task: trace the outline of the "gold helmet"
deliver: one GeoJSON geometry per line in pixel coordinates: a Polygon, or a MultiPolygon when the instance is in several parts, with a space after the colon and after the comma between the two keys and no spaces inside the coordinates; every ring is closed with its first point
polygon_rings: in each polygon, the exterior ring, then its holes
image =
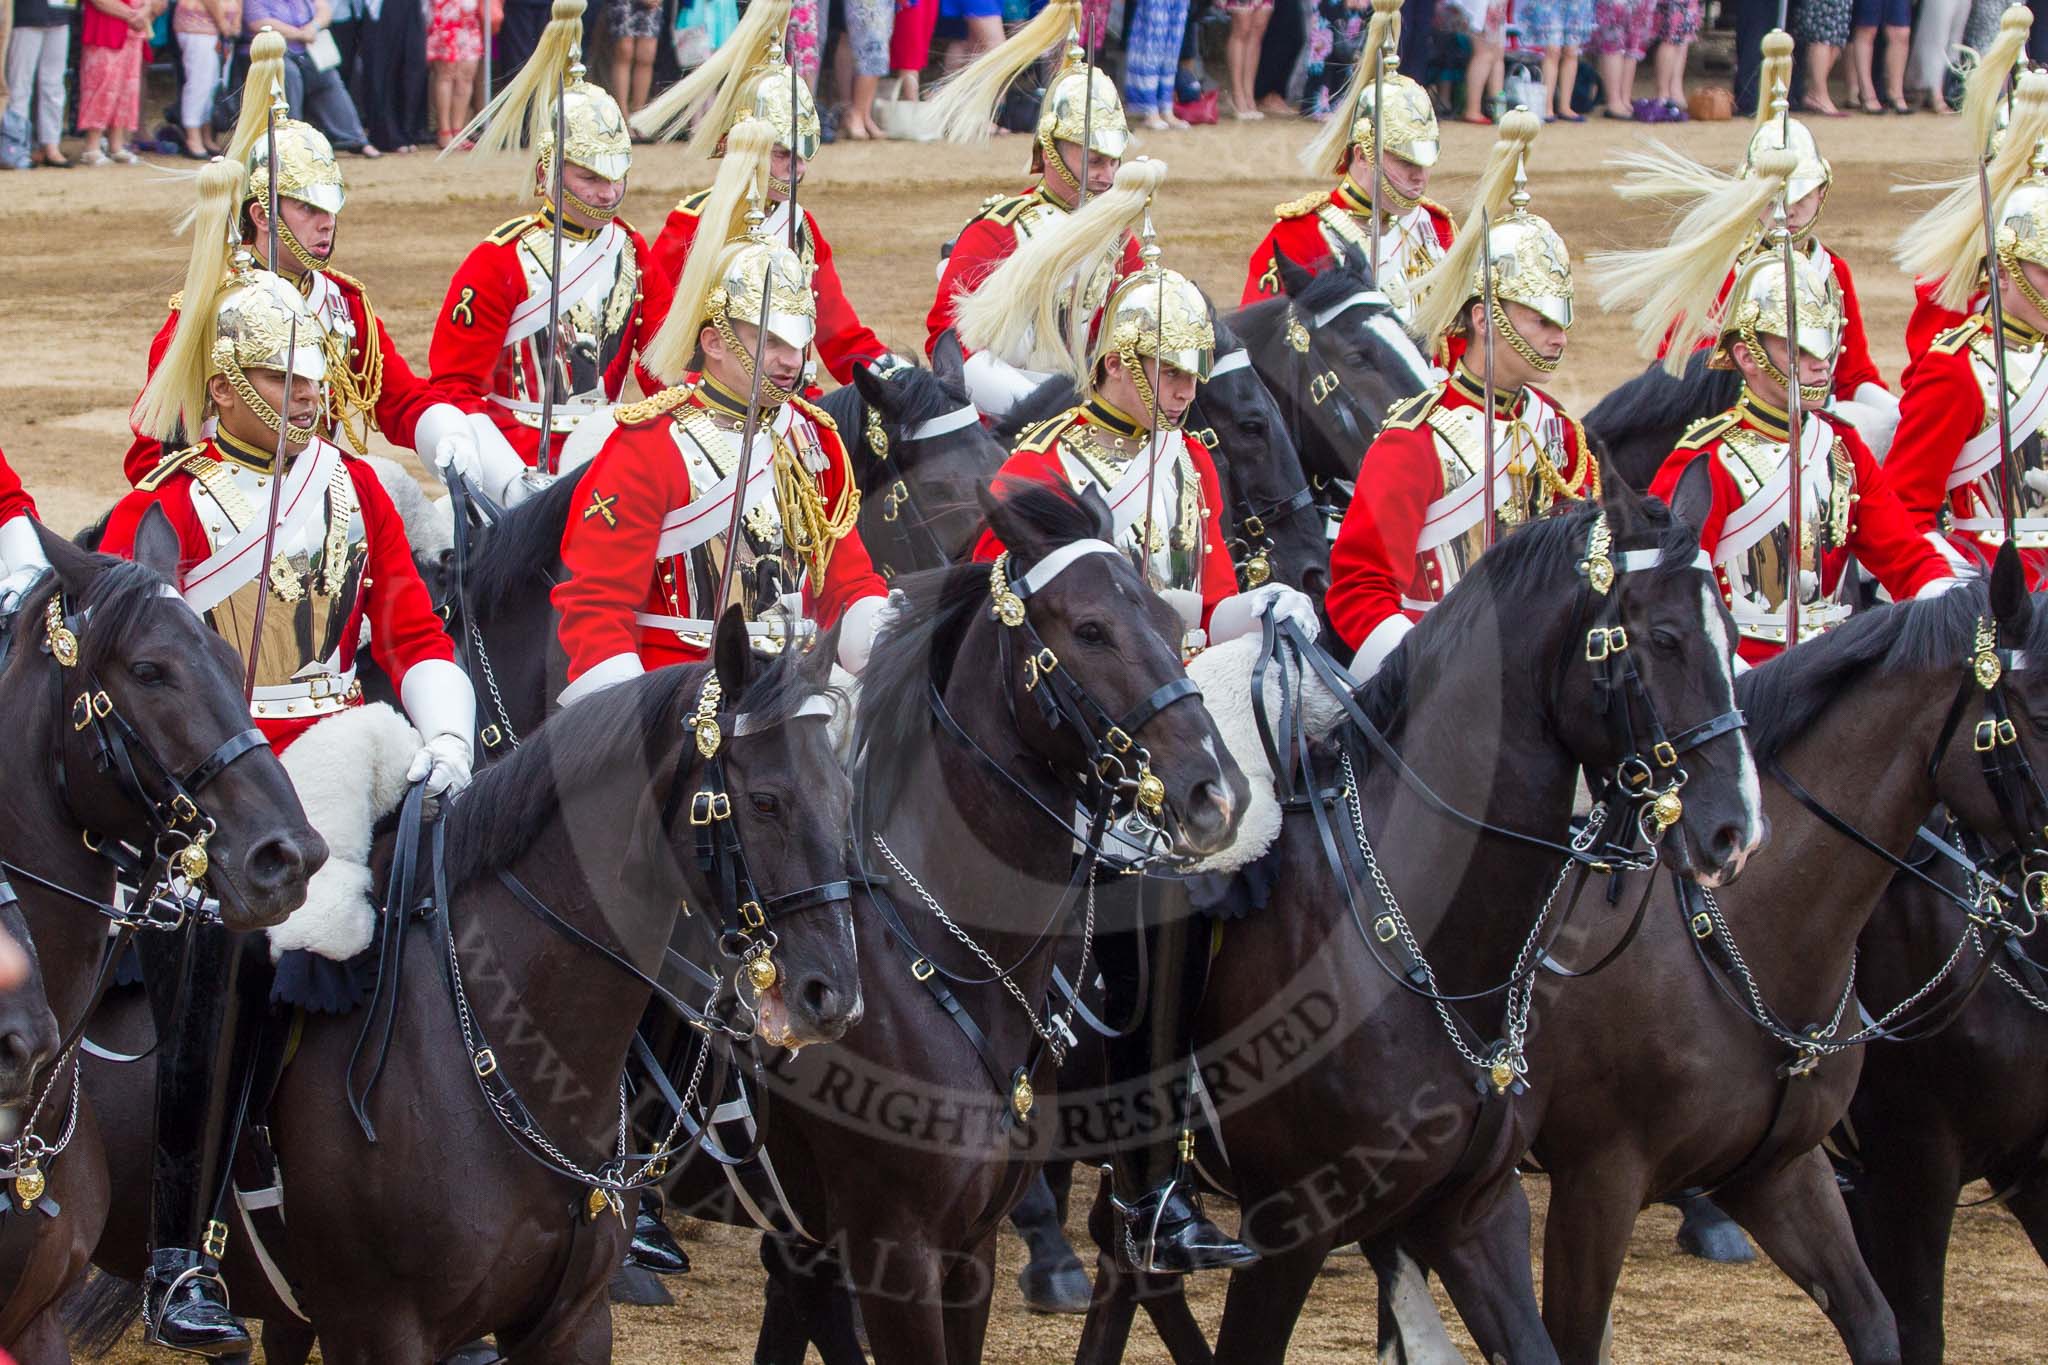
{"type": "MultiPolygon", "coordinates": [[[[1440,156],[1440,131],[1434,105],[1427,91],[1419,84],[1396,70],[1397,58],[1388,53],[1381,85],[1385,103],[1380,126],[1387,153],[1426,168],[1435,166],[1440,156]]],[[[1373,121],[1373,89],[1369,82],[1365,85],[1352,125],[1350,143],[1369,159],[1372,153],[1373,121]]]]}
{"type": "MultiPolygon", "coordinates": [[[[340,213],[346,198],[345,184],[334,150],[325,135],[308,123],[280,117],[275,124],[279,196],[295,199],[330,213],[340,213]]],[[[270,193],[271,137],[267,135],[259,138],[246,159],[248,203],[267,203],[270,193]]]]}
{"type": "MultiPolygon", "coordinates": [[[[564,155],[567,163],[580,167],[607,180],[620,181],[628,176],[631,160],[631,138],[621,109],[604,89],[585,80],[581,65],[571,67],[573,78],[563,90],[564,155]]],[[[544,126],[536,151],[543,167],[550,168],[554,147],[554,124],[551,117],[544,126]]]]}
{"type": "MultiPolygon", "coordinates": [[[[555,170],[557,95],[559,89],[564,161],[613,182],[624,182],[631,167],[631,139],[623,114],[609,93],[587,81],[580,50],[585,0],[554,0],[550,20],[530,58],[450,146],[472,141],[479,153],[509,152],[528,145],[536,157],[535,183],[543,197],[549,196],[555,170]]],[[[618,204],[601,209],[577,199],[564,188],[564,203],[599,224],[616,215],[618,204]]]]}
{"type": "MultiPolygon", "coordinates": [[[[730,124],[720,131],[719,142],[722,147],[733,126],[746,116],[764,119],[775,132],[777,146],[806,161],[816,155],[821,142],[822,124],[812,93],[804,81],[794,78],[779,35],[773,35],[763,60],[749,75],[730,124]]],[[[786,196],[787,186],[776,186],[786,196]]]]}
{"type": "Polygon", "coordinates": [[[1149,387],[1140,364],[1141,356],[1207,380],[1216,340],[1207,299],[1187,277],[1160,264],[1158,250],[1149,221],[1145,225],[1142,267],[1115,283],[1095,320],[1088,363],[1091,376],[1099,376],[1101,363],[1111,354],[1119,356],[1143,397],[1149,387]]]}
{"type": "Polygon", "coordinates": [[[2048,312],[2048,302],[2022,269],[2023,262],[2048,268],[2048,144],[2036,142],[2027,177],[2001,200],[1995,216],[1997,258],[2013,288],[2037,311],[2048,312]]]}
{"type": "Polygon", "coordinates": [[[972,143],[988,140],[992,115],[1010,86],[1057,44],[1062,55],[1042,97],[1034,133],[1034,154],[1072,190],[1080,190],[1080,179],[1067,167],[1055,144],[1067,141],[1092,153],[1122,160],[1132,140],[1126,114],[1113,80],[1090,61],[1079,36],[1084,19],[1080,0],[1052,0],[1029,22],[945,82],[932,103],[931,121],[947,141],[972,143]]]}
{"type": "Polygon", "coordinates": [[[322,330],[297,288],[277,275],[261,269],[240,272],[223,291],[215,307],[215,335],[209,350],[209,374],[222,373],[235,380],[247,369],[269,369],[323,383],[327,375],[322,330]]]}
{"type": "MultiPolygon", "coordinates": [[[[1759,339],[1764,336],[1788,337],[1786,256],[1781,250],[1757,255],[1739,267],[1721,316],[1719,341],[1709,364],[1716,368],[1734,368],[1733,350],[1740,345],[1762,371],[1789,389],[1792,378],[1775,363],[1759,339]]],[[[1798,350],[1832,364],[1839,349],[1845,319],[1842,295],[1831,264],[1818,262],[1806,251],[1791,252],[1796,302],[1798,350]]],[[[1824,382],[1800,385],[1801,400],[1810,406],[1826,403],[1832,385],[1824,382]]]]}
{"type": "MultiPolygon", "coordinates": [[[[1301,152],[1303,166],[1320,174],[1351,174],[1355,182],[1363,183],[1358,167],[1372,165],[1376,77],[1380,95],[1380,133],[1386,153],[1428,169],[1441,157],[1440,130],[1432,99],[1421,85],[1400,72],[1397,52],[1400,36],[1400,0],[1376,0],[1362,51],[1344,93],[1321,130],[1301,152]]],[[[1382,202],[1396,212],[1404,212],[1418,202],[1382,178],[1382,202]]]]}
{"type": "MultiPolygon", "coordinates": [[[[1969,313],[1984,285],[1986,238],[1978,174],[1972,173],[1928,188],[1947,190],[1945,197],[1906,228],[1900,237],[1895,259],[1909,274],[1923,281],[1940,281],[1934,300],[1940,307],[1959,313],[1969,313]]],[[[2033,193],[2020,194],[2040,178],[2041,143],[2048,138],[2048,73],[2028,72],[2018,83],[2010,125],[1982,174],[2001,224],[2008,208],[2026,217],[2024,206],[2034,201],[2033,193]]],[[[2022,251],[2016,222],[2013,252],[2022,251]]],[[[2024,283],[2021,272],[2011,271],[2016,284],[2024,283]]],[[[2001,234],[2000,257],[2008,254],[2001,234]]]]}
{"type": "MultiPolygon", "coordinates": [[[[1762,45],[1763,59],[1759,70],[1756,120],[1739,175],[1756,175],[1758,166],[1773,153],[1790,151],[1795,161],[1785,189],[1792,203],[1819,189],[1823,200],[1832,183],[1832,168],[1821,153],[1811,130],[1786,112],[1792,70],[1794,41],[1783,29],[1775,29],[1765,35],[1762,45]]],[[[1819,209],[1795,235],[1804,236],[1819,218],[1819,209]]]]}
{"type": "Polygon", "coordinates": [[[1129,146],[1130,134],[1126,114],[1113,80],[1098,67],[1090,66],[1076,34],[1071,35],[1060,66],[1043,95],[1035,129],[1035,143],[1046,165],[1077,191],[1080,184],[1055,147],[1057,142],[1070,142],[1093,153],[1121,160],[1129,146]]]}

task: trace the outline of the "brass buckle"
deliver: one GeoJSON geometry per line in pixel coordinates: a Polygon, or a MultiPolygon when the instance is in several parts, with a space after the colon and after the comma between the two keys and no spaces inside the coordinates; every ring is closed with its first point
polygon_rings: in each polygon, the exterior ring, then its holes
{"type": "Polygon", "coordinates": [[[743,926],[750,930],[755,930],[765,927],[765,915],[758,901],[749,900],[738,906],[738,915],[743,926]]]}
{"type": "Polygon", "coordinates": [[[1997,721],[1995,730],[1997,741],[2000,745],[2009,746],[2017,744],[2017,737],[2016,728],[2010,718],[2002,718],[1997,721]]]}
{"type": "Polygon", "coordinates": [[[1256,515],[1248,515],[1241,524],[1241,528],[1244,534],[1249,537],[1262,537],[1265,533],[1266,529],[1262,519],[1256,515]]]}
{"type": "Polygon", "coordinates": [[[1375,935],[1378,941],[1382,943],[1390,942],[1397,936],[1398,930],[1396,923],[1391,915],[1382,915],[1375,922],[1375,935]]]}
{"type": "Polygon", "coordinates": [[[690,822],[693,826],[704,827],[730,818],[731,808],[729,795],[723,791],[715,792],[699,791],[693,795],[690,817],[690,822]]]}
{"type": "Polygon", "coordinates": [[[1027,690],[1036,690],[1041,681],[1058,668],[1058,659],[1049,647],[1044,647],[1027,659],[1025,679],[1027,690]]]}
{"type": "Polygon", "coordinates": [[[473,1064],[476,1075],[480,1078],[486,1078],[494,1074],[497,1069],[498,1064],[493,1051],[487,1048],[474,1055],[473,1064]]]}
{"type": "Polygon", "coordinates": [[[1991,752],[1996,746],[1997,740],[1996,726],[1992,720],[1985,720],[1977,723],[1974,734],[1973,747],[1976,752],[1983,753],[1991,752]]]}
{"type": "Polygon", "coordinates": [[[210,1260],[219,1261],[224,1257],[227,1249],[229,1229],[226,1223],[220,1220],[211,1220],[207,1225],[202,1242],[202,1251],[210,1260]]]}
{"type": "Polygon", "coordinates": [[[103,719],[111,714],[112,704],[106,691],[81,693],[73,707],[73,723],[75,731],[83,731],[97,719],[103,719]]]}
{"type": "Polygon", "coordinates": [[[184,793],[175,794],[170,803],[170,808],[176,822],[182,824],[192,823],[199,817],[199,811],[194,802],[184,793]]]}
{"type": "Polygon", "coordinates": [[[1691,917],[1690,926],[1692,932],[1696,938],[1703,940],[1713,936],[1713,923],[1710,915],[1705,912],[1699,912],[1691,917]]]}
{"type": "Polygon", "coordinates": [[[1118,726],[1112,726],[1104,737],[1104,743],[1119,755],[1127,753],[1132,749],[1134,742],[1130,736],[1118,726]]]}
{"type": "Polygon", "coordinates": [[[503,734],[501,728],[495,724],[486,726],[480,733],[479,737],[485,749],[495,749],[503,740],[503,734]]]}
{"type": "Polygon", "coordinates": [[[1668,768],[1676,765],[1678,761],[1678,754],[1674,747],[1667,741],[1660,741],[1653,746],[1653,756],[1660,767],[1668,768]]]}
{"type": "Polygon", "coordinates": [[[1619,626],[1605,628],[1595,626],[1588,631],[1585,655],[1586,661],[1601,662],[1627,649],[1629,644],[1625,627],[1619,626]]]}
{"type": "Polygon", "coordinates": [[[929,980],[936,972],[936,967],[930,960],[922,957],[911,964],[911,973],[915,979],[921,982],[929,980]]]}

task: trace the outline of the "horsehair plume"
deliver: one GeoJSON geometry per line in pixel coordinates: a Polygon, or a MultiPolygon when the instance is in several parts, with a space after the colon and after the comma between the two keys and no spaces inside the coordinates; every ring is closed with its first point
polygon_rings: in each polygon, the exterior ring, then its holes
{"type": "Polygon", "coordinates": [[[1297,156],[1302,167],[1320,175],[1342,173],[1351,145],[1351,133],[1360,114],[1365,94],[1372,89],[1374,78],[1381,65],[1384,52],[1399,45],[1401,27],[1400,0],[1373,0],[1373,10],[1360,60],[1353,62],[1351,81],[1317,133],[1297,156]]]}
{"type": "MultiPolygon", "coordinates": [[[[287,46],[283,37],[266,26],[257,35],[251,44],[251,63],[244,81],[237,121],[220,156],[240,167],[246,167],[248,159],[264,136],[273,95],[281,91],[287,46]]],[[[196,204],[186,209],[174,225],[174,232],[182,234],[194,226],[199,212],[196,204]]]]}
{"type": "MultiPolygon", "coordinates": [[[[1942,281],[1934,299],[1940,307],[1966,313],[1977,290],[1979,269],[1984,259],[1984,226],[1978,185],[1974,174],[1930,187],[1948,191],[1943,199],[1906,228],[1900,237],[1894,260],[1916,279],[1942,281]]],[[[1993,212],[2028,175],[2036,145],[2048,136],[2048,73],[2030,72],[2019,81],[2012,120],[1996,154],[1985,170],[1993,212]]]]}
{"type": "Polygon", "coordinates": [[[2008,81],[2016,78],[2015,66],[2024,53],[2033,21],[2032,9],[2023,4],[2014,4],[2001,14],[1998,36],[1978,58],[1966,81],[1962,107],[1963,123],[1968,132],[1970,155],[1981,158],[1987,152],[2008,81]]]}
{"type": "Polygon", "coordinates": [[[1779,115],[1773,108],[1777,91],[1782,85],[1789,96],[1793,71],[1794,39],[1782,28],[1770,30],[1762,39],[1762,54],[1757,87],[1756,119],[1753,131],[1761,131],[1779,115]]]}
{"type": "Polygon", "coordinates": [[[940,85],[932,101],[930,118],[946,142],[975,145],[989,141],[992,117],[1008,88],[1049,50],[1065,43],[1070,33],[1078,33],[1084,20],[1080,0],[1051,0],[1031,20],[940,85]]]}
{"type": "Polygon", "coordinates": [[[1473,296],[1469,286],[1484,256],[1482,223],[1488,214],[1497,222],[1508,207],[1517,172],[1541,125],[1536,116],[1519,107],[1502,118],[1498,136],[1476,186],[1473,202],[1449,252],[1416,285],[1414,309],[1409,331],[1421,340],[1426,351],[1455,324],[1467,301],[1473,296]]]}
{"type": "Polygon", "coordinates": [[[178,323],[171,340],[130,414],[133,428],[168,444],[181,430],[195,435],[203,418],[218,300],[227,279],[232,249],[239,236],[237,220],[245,185],[245,172],[241,163],[219,158],[200,169],[193,245],[179,308],[178,323]]]}
{"type": "Polygon", "coordinates": [[[1626,150],[1610,158],[1608,164],[1624,173],[1615,188],[1619,197],[1629,201],[1655,200],[1672,203],[1687,203],[1720,191],[1740,177],[1716,170],[1659,141],[1651,141],[1642,148],[1626,150]]]}
{"type": "MultiPolygon", "coordinates": [[[[1675,224],[1665,243],[1640,250],[1596,252],[1588,259],[1604,309],[1633,304],[1632,319],[1642,354],[1653,354],[1661,340],[1666,346],[1663,361],[1666,372],[1680,377],[1697,343],[1709,334],[1722,287],[1757,228],[1758,217],[1786,192],[1786,185],[1798,166],[1796,153],[1775,148],[1758,154],[1751,175],[1734,178],[1699,167],[1692,204],[1675,224]]],[[[1666,188],[1680,181],[1687,158],[1662,145],[1627,159],[1647,166],[1646,176],[1666,188]]]]}
{"type": "MultiPolygon", "coordinates": [[[[771,44],[781,39],[790,18],[791,0],[751,0],[735,29],[708,59],[635,114],[628,124],[643,136],[669,141],[681,136],[694,122],[698,130],[712,130],[709,140],[703,144],[707,154],[715,150],[719,133],[732,121],[739,94],[748,76],[764,59],[771,44]]],[[[692,149],[699,148],[699,139],[691,139],[692,149]]]]}
{"type": "Polygon", "coordinates": [[[765,182],[776,134],[768,121],[749,116],[736,125],[728,140],[727,153],[702,208],[694,241],[697,247],[688,254],[665,319],[647,347],[644,358],[649,370],[665,383],[675,384],[688,370],[697,351],[699,334],[708,314],[707,303],[719,277],[727,246],[736,234],[748,204],[765,182]]]}
{"type": "Polygon", "coordinates": [[[558,80],[566,83],[568,67],[580,48],[586,0],[553,0],[551,18],[529,59],[439,155],[442,160],[463,144],[472,143],[477,154],[488,155],[516,151],[522,146],[538,149],[551,127],[558,80]]]}
{"type": "MultiPolygon", "coordinates": [[[[1141,225],[1151,200],[1168,173],[1164,162],[1141,157],[1122,166],[1111,189],[1090,199],[1085,207],[1063,219],[1049,231],[1033,235],[955,307],[958,336],[970,349],[987,351],[1020,368],[1068,373],[1086,381],[1086,362],[1067,342],[1065,312],[1072,300],[1074,281],[1089,281],[1108,256],[1121,253],[1126,236],[1141,225]]],[[[1074,319],[1078,330],[1085,331],[1086,319],[1074,319]]]]}

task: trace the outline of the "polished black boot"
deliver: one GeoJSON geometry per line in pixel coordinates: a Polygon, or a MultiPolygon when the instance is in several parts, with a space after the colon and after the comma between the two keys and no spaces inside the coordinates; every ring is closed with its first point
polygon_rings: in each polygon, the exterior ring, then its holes
{"type": "Polygon", "coordinates": [[[143,959],[160,1041],[157,1051],[157,1123],[151,1211],[151,1263],[145,1282],[145,1339],[164,1348],[212,1357],[249,1351],[253,1345],[246,1327],[233,1315],[218,1267],[226,1249],[228,1229],[218,1218],[253,1064],[252,1030],[237,1029],[247,994],[260,992],[260,982],[240,968],[245,951],[264,952],[260,939],[248,944],[219,925],[194,921],[181,933],[150,936],[143,959]]]}
{"type": "Polygon", "coordinates": [[[1193,918],[1181,883],[1141,877],[1123,879],[1116,892],[1137,894],[1136,914],[1124,917],[1124,926],[1100,936],[1100,953],[1111,1019],[1124,1026],[1122,1036],[1105,1041],[1110,1085],[1123,1099],[1127,1113],[1149,1115],[1149,1124],[1113,1152],[1113,1207],[1118,1223],[1113,1255],[1128,1272],[1182,1274],[1199,1270],[1240,1268],[1259,1259],[1255,1250],[1223,1232],[1205,1216],[1187,1169],[1192,1144],[1189,1091],[1195,1018],[1206,982],[1208,954],[1207,920],[1193,918]],[[1141,947],[1149,964],[1149,999],[1139,1000],[1141,947]]]}
{"type": "Polygon", "coordinates": [[[661,1198],[651,1190],[642,1190],[628,1256],[629,1263],[659,1276],[687,1274],[691,1266],[687,1255],[674,1238],[663,1220],[661,1198]]]}

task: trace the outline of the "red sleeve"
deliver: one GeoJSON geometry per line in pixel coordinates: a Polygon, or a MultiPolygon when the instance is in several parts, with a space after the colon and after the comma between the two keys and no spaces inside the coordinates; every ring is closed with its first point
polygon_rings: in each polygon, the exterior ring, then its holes
{"type": "Polygon", "coordinates": [[[1850,512],[1848,546],[1896,600],[1906,601],[1929,582],[1952,574],[1947,563],[1917,526],[1888,483],[1885,472],[1848,422],[1828,417],[1831,426],[1848,451],[1853,462],[1856,498],[1850,512]]]}
{"type": "Polygon", "coordinates": [[[518,270],[511,248],[488,240],[475,246],[456,271],[437,316],[428,356],[433,385],[446,400],[468,413],[490,412],[486,399],[502,355],[512,310],[525,294],[525,280],[518,270]]]}
{"type": "Polygon", "coordinates": [[[1424,427],[1383,430],[1362,457],[1353,496],[1331,550],[1330,584],[1325,603],[1333,627],[1347,647],[1355,651],[1376,626],[1401,611],[1401,597],[1416,579],[1416,546],[1428,504],[1442,494],[1441,464],[1435,453],[1433,434],[1424,427]]]}
{"type": "Polygon", "coordinates": [[[1712,561],[1729,511],[1739,500],[1739,493],[1731,478],[1709,451],[1694,447],[1682,447],[1671,452],[1651,483],[1649,494],[1669,503],[1681,478],[1696,460],[1708,459],[1709,478],[1713,496],[1708,516],[1700,529],[1700,547],[1712,561]]]}
{"type": "Polygon", "coordinates": [[[596,665],[618,655],[639,655],[640,631],[633,617],[648,599],[654,575],[661,524],[670,509],[685,506],[691,494],[687,468],[667,434],[665,417],[648,424],[618,428],[580,476],[561,544],[565,575],[550,596],[559,617],[558,636],[568,658],[568,681],[572,682],[596,665]]]}
{"type": "Polygon", "coordinates": [[[1914,304],[1906,327],[1905,340],[1909,364],[1925,352],[1937,337],[1966,321],[1966,315],[1940,306],[1934,296],[1944,282],[1940,279],[1930,280],[1916,278],[1914,285],[1914,304]]]}
{"type": "MultiPolygon", "coordinates": [[[[414,665],[429,660],[454,661],[454,648],[420,575],[400,517],[372,468],[356,459],[346,460],[368,536],[368,555],[358,613],[370,623],[370,646],[378,664],[394,685],[402,690],[404,676],[414,665]]],[[[352,660],[357,632],[345,632],[341,647],[344,667],[352,660]]]]}
{"type": "Polygon", "coordinates": [[[1201,442],[1191,437],[1184,438],[1201,487],[1202,504],[1201,587],[1203,603],[1202,623],[1205,628],[1217,604],[1238,592],[1236,570],[1228,552],[1220,521],[1221,496],[1219,479],[1212,456],[1201,442]]]}
{"type": "MultiPolygon", "coordinates": [[[[160,442],[154,437],[135,429],[133,425],[133,410],[131,406],[131,428],[134,438],[124,458],[124,471],[131,486],[139,481],[156,467],[164,453],[160,442]]],[[[179,314],[174,308],[151,342],[145,375],[145,387],[149,377],[153,375],[175,332],[179,314]]]]}
{"type": "Polygon", "coordinates": [[[346,295],[356,337],[349,356],[350,367],[360,373],[364,367],[362,351],[366,338],[372,338],[381,358],[381,385],[375,409],[376,424],[380,432],[393,444],[409,449],[415,448],[416,429],[420,414],[443,398],[425,379],[414,372],[393,342],[382,320],[370,312],[359,286],[337,279],[346,295]]]}
{"type": "Polygon", "coordinates": [[[1894,497],[1916,528],[1932,531],[1947,496],[1946,482],[1964,442],[1977,431],[1986,407],[1966,351],[1941,351],[1929,349],[1909,363],[1904,378],[1900,418],[1887,459],[1887,481],[1894,497]]]}
{"type": "Polygon", "coordinates": [[[1846,401],[1854,398],[1857,388],[1866,383],[1882,388],[1887,386],[1871,355],[1860,305],[1849,266],[1844,258],[1829,252],[1830,258],[1843,295],[1845,316],[1840,355],[1836,364],[1833,393],[1837,398],[1846,401]]]}
{"type": "Polygon", "coordinates": [[[640,266],[639,287],[631,333],[614,364],[613,372],[607,376],[607,395],[615,402],[623,391],[626,367],[630,363],[643,393],[650,396],[660,391],[665,385],[641,364],[641,356],[667,316],[673,296],[676,276],[663,274],[656,266],[653,251],[637,230],[626,227],[640,266]]]}
{"type": "Polygon", "coordinates": [[[932,306],[928,314],[926,352],[929,357],[939,335],[955,324],[954,313],[959,297],[972,294],[995,268],[1015,250],[1017,241],[1014,229],[981,216],[969,223],[960,233],[944,265],[932,306]]]}
{"type": "Polygon", "coordinates": [[[812,283],[816,298],[818,318],[817,354],[837,382],[843,385],[852,383],[854,363],[861,361],[875,362],[888,351],[877,335],[861,321],[847,297],[834,262],[832,248],[819,229],[815,219],[805,210],[805,224],[815,249],[815,269],[812,283]]]}
{"type": "Polygon", "coordinates": [[[116,503],[110,514],[98,548],[99,552],[121,558],[133,558],[135,538],[144,516],[152,506],[161,506],[178,535],[180,546],[179,582],[181,586],[186,572],[206,558],[210,548],[189,493],[190,475],[181,472],[171,476],[153,490],[131,490],[116,503]]]}
{"type": "Polygon", "coordinates": [[[702,202],[702,196],[694,195],[680,202],[669,214],[646,259],[650,262],[649,273],[660,276],[666,283],[671,293],[680,275],[701,219],[695,206],[702,202]]]}
{"type": "Polygon", "coordinates": [[[21,515],[38,516],[34,502],[26,493],[20,480],[4,457],[4,453],[0,453],[0,526],[21,515]]]}
{"type": "MultiPolygon", "coordinates": [[[[834,547],[827,566],[823,591],[814,595],[806,589],[813,615],[823,629],[834,625],[849,606],[864,598],[887,595],[887,585],[874,568],[856,524],[834,547]]],[[[820,490],[827,510],[835,508],[852,493],[853,477],[848,457],[836,432],[820,423],[817,431],[828,457],[828,466],[819,476],[820,490]]]]}

